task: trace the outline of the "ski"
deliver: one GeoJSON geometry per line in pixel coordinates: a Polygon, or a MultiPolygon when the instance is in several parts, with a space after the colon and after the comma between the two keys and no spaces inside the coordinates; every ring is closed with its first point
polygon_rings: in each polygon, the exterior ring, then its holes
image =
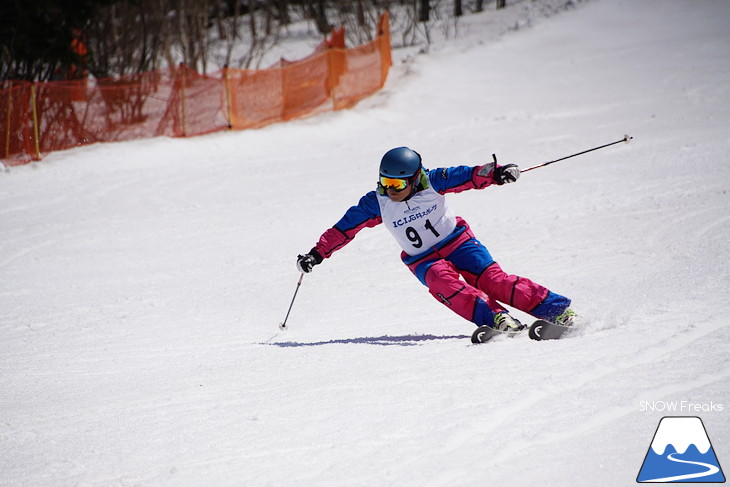
{"type": "Polygon", "coordinates": [[[534,340],[547,340],[558,339],[562,337],[566,331],[567,331],[572,327],[559,325],[545,320],[537,320],[529,327],[529,337],[534,340]]]}
{"type": "Polygon", "coordinates": [[[513,337],[520,334],[522,330],[516,331],[502,331],[496,330],[488,326],[484,325],[477,328],[473,333],[471,338],[471,342],[475,344],[484,343],[489,341],[496,336],[503,335],[513,337]]]}

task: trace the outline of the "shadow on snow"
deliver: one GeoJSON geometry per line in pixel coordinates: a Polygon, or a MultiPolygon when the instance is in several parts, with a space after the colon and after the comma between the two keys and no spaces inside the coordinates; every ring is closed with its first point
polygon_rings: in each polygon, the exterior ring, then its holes
{"type": "Polygon", "coordinates": [[[363,344],[385,346],[416,346],[419,342],[437,340],[466,339],[470,337],[466,335],[452,335],[446,336],[424,335],[417,335],[395,336],[384,335],[379,337],[364,337],[343,339],[315,342],[284,342],[262,343],[264,345],[270,345],[284,348],[291,347],[306,347],[336,344],[363,344]]]}

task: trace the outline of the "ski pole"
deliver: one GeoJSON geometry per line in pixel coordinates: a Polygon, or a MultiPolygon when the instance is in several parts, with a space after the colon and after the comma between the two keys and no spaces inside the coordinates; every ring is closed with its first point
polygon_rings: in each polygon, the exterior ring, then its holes
{"type": "Polygon", "coordinates": [[[627,143],[634,138],[626,134],[623,139],[613,142],[596,147],[577,153],[554,160],[535,165],[524,169],[520,170],[520,173],[528,172],[528,171],[549,165],[566,159],[574,157],[617,144],[622,143],[627,143]]]}
{"type": "Polygon", "coordinates": [[[288,329],[286,324],[293,305],[304,276],[304,272],[302,272],[299,279],[292,299],[288,310],[285,318],[283,322],[279,324],[279,329],[284,330],[288,329]]]}

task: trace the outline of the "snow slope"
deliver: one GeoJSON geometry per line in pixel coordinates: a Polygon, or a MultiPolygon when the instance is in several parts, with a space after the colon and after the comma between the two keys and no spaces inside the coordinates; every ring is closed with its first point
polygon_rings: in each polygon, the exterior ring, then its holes
{"type": "MultiPolygon", "coordinates": [[[[730,152],[730,2],[713,0],[595,0],[502,36],[472,28],[461,40],[433,47],[428,55],[400,52],[385,90],[350,110],[256,130],[177,140],[163,138],[88,147],[49,155],[44,161],[0,174],[0,485],[245,485],[612,486],[633,484],[662,415],[701,415],[721,465],[730,465],[730,332],[727,328],[730,152]],[[622,138],[627,132],[636,140],[524,174],[517,184],[452,195],[450,201],[506,270],[531,278],[572,297],[585,326],[571,339],[540,343],[521,337],[473,347],[468,340],[473,327],[437,304],[400,262],[397,247],[383,228],[369,229],[303,280],[286,332],[278,331],[299,277],[293,262],[364,193],[374,187],[378,160],[389,147],[408,145],[423,153],[427,167],[498,159],[527,166],[622,138]],[[694,405],[671,412],[643,406],[671,401],[694,405]]],[[[485,26],[499,14],[485,13],[485,26]]]]}

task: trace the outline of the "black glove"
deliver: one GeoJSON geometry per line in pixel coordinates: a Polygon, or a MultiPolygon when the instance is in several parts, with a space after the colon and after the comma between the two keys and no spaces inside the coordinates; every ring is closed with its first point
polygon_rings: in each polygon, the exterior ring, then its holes
{"type": "Polygon", "coordinates": [[[508,164],[504,166],[499,166],[494,169],[493,178],[498,185],[515,182],[520,176],[520,171],[518,166],[514,164],[508,164]]]}
{"type": "Polygon", "coordinates": [[[297,269],[301,272],[306,273],[310,273],[315,265],[319,264],[324,260],[317,250],[313,249],[310,252],[304,255],[298,255],[297,262],[297,269]]]}

